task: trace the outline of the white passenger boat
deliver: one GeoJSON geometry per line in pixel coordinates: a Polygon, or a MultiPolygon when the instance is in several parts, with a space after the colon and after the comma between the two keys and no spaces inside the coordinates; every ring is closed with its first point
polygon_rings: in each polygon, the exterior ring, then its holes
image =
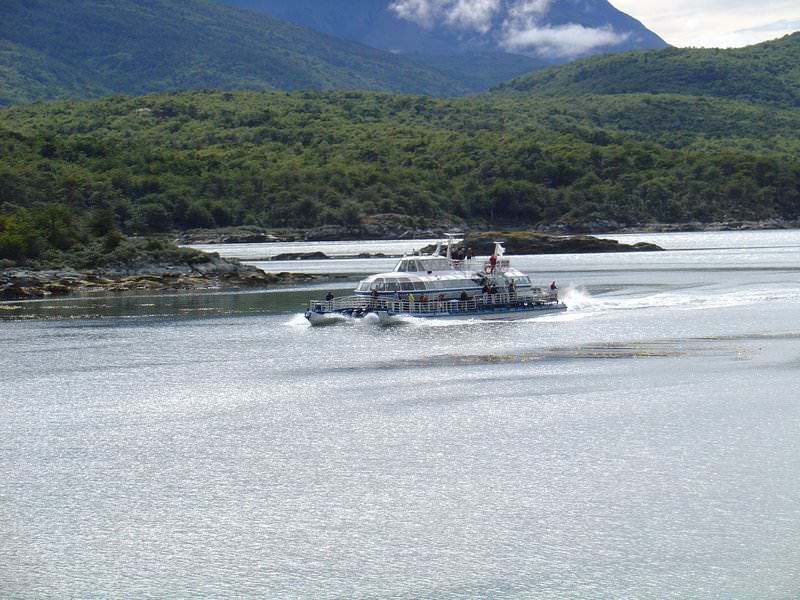
{"type": "Polygon", "coordinates": [[[370,317],[385,323],[397,318],[410,317],[433,318],[474,318],[488,320],[509,320],[527,318],[549,312],[566,310],[566,305],[560,301],[554,284],[550,289],[535,288],[529,276],[511,267],[500,242],[496,242],[493,254],[485,259],[468,257],[462,260],[452,258],[448,243],[446,256],[441,256],[438,250],[431,256],[412,255],[401,258],[393,271],[372,275],[361,281],[350,296],[311,301],[305,315],[312,325],[325,324],[347,319],[370,317]]]}

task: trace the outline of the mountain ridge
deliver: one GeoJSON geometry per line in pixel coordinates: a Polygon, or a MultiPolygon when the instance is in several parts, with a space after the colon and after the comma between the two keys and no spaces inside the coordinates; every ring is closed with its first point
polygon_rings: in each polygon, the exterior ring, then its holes
{"type": "Polygon", "coordinates": [[[571,63],[530,73],[499,85],[491,93],[509,93],[558,97],[588,94],[627,94],[636,93],[702,95],[796,107],[800,104],[800,31],[777,39],[742,48],[726,49],[682,49],[676,48],[605,55],[576,60],[571,63]]]}
{"type": "Polygon", "coordinates": [[[563,56],[571,58],[583,54],[582,49],[609,51],[666,47],[666,42],[635,19],[617,9],[605,0],[498,0],[494,2],[454,2],[446,0],[350,0],[338,3],[334,10],[326,0],[220,0],[229,5],[275,16],[310,27],[327,34],[360,42],[377,48],[404,53],[451,54],[462,52],[474,52],[477,48],[543,57],[560,47],[563,56]],[[581,26],[584,39],[578,45],[567,26],[581,26]],[[599,31],[614,32],[616,37],[591,37],[599,31]],[[559,32],[565,42],[563,47],[559,46],[559,32]]]}
{"type": "Polygon", "coordinates": [[[358,89],[429,94],[434,96],[461,95],[468,88],[437,70],[425,67],[403,57],[345,40],[339,40],[286,21],[233,8],[207,0],[119,0],[112,4],[100,0],[38,1],[6,0],[0,25],[0,103],[64,97],[93,97],[116,94],[137,94],[183,88],[262,89],[358,89]]]}
{"type": "Polygon", "coordinates": [[[549,65],[561,63],[586,54],[667,47],[667,43],[635,19],[615,8],[605,0],[498,0],[493,3],[443,0],[436,3],[426,0],[349,0],[337,3],[335,8],[326,0],[220,0],[229,5],[275,16],[310,27],[324,33],[405,55],[421,64],[438,69],[470,86],[472,91],[482,91],[503,81],[549,65]]]}

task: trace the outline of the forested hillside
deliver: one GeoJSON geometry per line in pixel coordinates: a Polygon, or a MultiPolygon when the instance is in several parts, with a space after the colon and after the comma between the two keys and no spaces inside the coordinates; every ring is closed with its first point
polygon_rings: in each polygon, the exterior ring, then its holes
{"type": "Polygon", "coordinates": [[[269,227],[308,227],[333,223],[353,224],[387,212],[418,226],[435,219],[499,226],[528,226],[540,223],[578,224],[609,219],[623,224],[777,218],[798,219],[800,211],[800,111],[720,99],[679,96],[628,95],[566,99],[479,98],[454,100],[366,93],[185,92],[134,98],[120,97],[84,102],[37,103],[0,110],[0,195],[7,216],[19,208],[57,202],[78,215],[98,215],[128,233],[147,233],[199,227],[251,224],[269,227]]]}
{"type": "Polygon", "coordinates": [[[654,51],[611,54],[579,60],[569,64],[537,71],[504,84],[497,89],[497,93],[519,93],[546,96],[571,96],[585,94],[615,94],[638,93],[702,95],[795,107],[800,106],[800,32],[779,39],[739,49],[680,49],[676,48],[654,51]]]}
{"type": "Polygon", "coordinates": [[[207,0],[69,0],[3,0],[0,10],[0,105],[37,99],[98,97],[114,94],[135,94],[178,89],[361,89],[451,96],[465,93],[467,87],[439,72],[397,55],[327,36],[282,20],[229,7],[207,0]]]}

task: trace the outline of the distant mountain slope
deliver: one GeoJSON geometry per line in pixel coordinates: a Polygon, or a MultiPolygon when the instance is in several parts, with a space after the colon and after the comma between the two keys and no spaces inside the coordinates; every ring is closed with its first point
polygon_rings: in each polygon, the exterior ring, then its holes
{"type": "Polygon", "coordinates": [[[481,0],[320,0],[220,0],[228,4],[280,17],[337,37],[354,40],[378,48],[409,55],[421,63],[445,69],[447,73],[478,89],[544,66],[599,52],[667,47],[666,43],[636,20],[616,9],[605,0],[499,0],[492,2],[481,0]]]}
{"type": "Polygon", "coordinates": [[[498,0],[494,2],[479,0],[343,0],[332,2],[328,0],[221,0],[228,4],[272,15],[305,25],[328,34],[361,42],[378,48],[406,53],[450,54],[477,50],[502,51],[550,59],[567,58],[598,51],[661,48],[667,44],[636,20],[616,9],[605,0],[498,0]]]}
{"type": "Polygon", "coordinates": [[[59,60],[45,54],[6,40],[0,40],[0,105],[27,101],[35,98],[70,97],[89,97],[102,95],[109,92],[106,87],[96,83],[79,71],[69,67],[59,60]]]}
{"type": "Polygon", "coordinates": [[[498,92],[521,92],[529,94],[553,96],[567,96],[585,94],[613,94],[638,93],[700,95],[769,103],[782,106],[800,106],[800,32],[775,40],[739,49],[667,49],[656,51],[628,53],[593,57],[531,73],[500,86],[498,92]]]}
{"type": "Polygon", "coordinates": [[[0,104],[41,98],[84,97],[122,93],[134,94],[182,88],[263,89],[360,89],[456,96],[466,90],[462,85],[434,70],[418,65],[405,58],[348,41],[339,40],[281,20],[203,0],[88,0],[3,0],[0,15],[0,104]]]}

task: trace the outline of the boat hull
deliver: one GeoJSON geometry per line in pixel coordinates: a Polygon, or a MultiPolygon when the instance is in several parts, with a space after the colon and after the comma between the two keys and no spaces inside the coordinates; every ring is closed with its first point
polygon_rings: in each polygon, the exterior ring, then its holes
{"type": "Polygon", "coordinates": [[[380,308],[361,310],[320,311],[310,310],[306,312],[305,316],[312,325],[328,325],[354,319],[373,319],[380,323],[387,323],[407,318],[440,319],[471,319],[504,321],[525,319],[567,310],[567,306],[559,301],[553,303],[512,305],[506,306],[496,306],[475,310],[463,310],[401,311],[394,311],[380,308]]]}

